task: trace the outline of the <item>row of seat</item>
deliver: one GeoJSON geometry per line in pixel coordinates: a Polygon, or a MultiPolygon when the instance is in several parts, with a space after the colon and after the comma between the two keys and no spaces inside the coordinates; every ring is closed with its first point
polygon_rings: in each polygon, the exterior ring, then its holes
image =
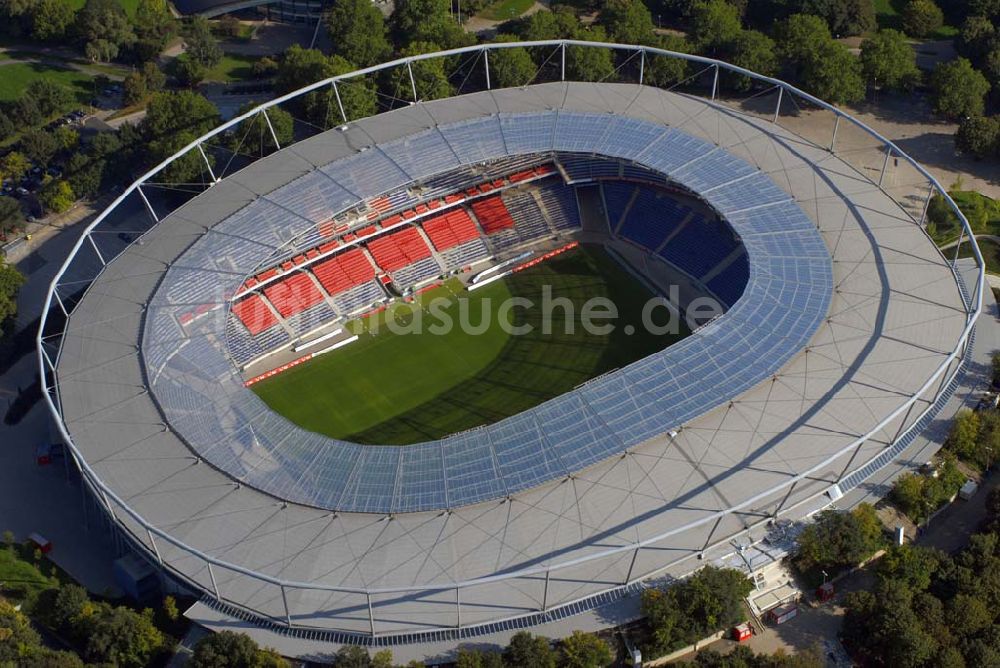
{"type": "Polygon", "coordinates": [[[313,273],[327,292],[332,295],[346,290],[371,280],[375,278],[376,272],[361,248],[355,247],[333,256],[316,264],[311,267],[313,273]]]}
{"type": "Polygon", "coordinates": [[[392,272],[431,256],[431,251],[415,227],[410,226],[375,238],[367,242],[367,248],[371,253],[377,265],[387,272],[392,272]]]}
{"type": "Polygon", "coordinates": [[[444,251],[479,237],[479,232],[471,218],[465,209],[458,207],[442,215],[428,219],[422,224],[424,229],[437,251],[444,251]]]}
{"type": "Polygon", "coordinates": [[[489,235],[514,226],[514,221],[500,196],[495,196],[473,201],[471,205],[472,209],[476,216],[484,233],[489,235]]]}

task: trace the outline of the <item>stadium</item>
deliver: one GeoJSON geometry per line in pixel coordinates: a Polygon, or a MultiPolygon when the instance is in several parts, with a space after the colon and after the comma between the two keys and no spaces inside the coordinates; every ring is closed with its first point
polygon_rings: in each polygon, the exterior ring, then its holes
{"type": "MultiPolygon", "coordinates": [[[[943,196],[968,235],[968,223],[940,185],[896,146],[844,113],[788,85],[721,62],[644,47],[558,41],[486,45],[408,58],[313,84],[240,116],[199,139],[130,186],[87,230],[53,282],[38,347],[46,400],[92,500],[126,543],[221,614],[310,638],[380,645],[472,637],[571,615],[629,596],[653,579],[679,577],[839,500],[903,452],[949,398],[963,370],[981,308],[984,263],[973,242],[978,275],[970,285],[922,230],[931,197],[943,196]],[[437,299],[445,310],[518,296],[535,300],[547,288],[574,307],[598,295],[621,306],[614,332],[510,336],[493,326],[480,335],[401,335],[384,328],[411,322],[437,299]],[[218,157],[218,136],[258,116],[278,144],[266,110],[330,89],[342,122],[233,169],[218,157]],[[371,117],[348,118],[339,92],[359,79],[399,68],[420,101],[414,63],[444,57],[469,81],[448,98],[397,105],[371,117]],[[552,52],[536,79],[516,89],[491,87],[489,62],[495,50],[519,46],[552,52]],[[564,63],[573,49],[613,49],[619,61],[615,82],[569,82],[564,63]],[[158,176],[179,160],[204,164],[205,180],[181,196],[160,187],[158,176]],[[643,305],[656,298],[687,323],[667,335],[637,331],[643,305]],[[658,59],[686,59],[688,75],[668,88],[644,80],[658,59]],[[698,318],[698,300],[718,304],[718,312],[698,318]]],[[[509,323],[532,324],[526,310],[509,315],[509,323]]]]}

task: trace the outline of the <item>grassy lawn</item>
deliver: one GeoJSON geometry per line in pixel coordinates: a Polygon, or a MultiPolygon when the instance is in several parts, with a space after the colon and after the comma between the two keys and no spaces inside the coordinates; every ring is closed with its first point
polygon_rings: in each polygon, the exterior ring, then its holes
{"type": "MultiPolygon", "coordinates": [[[[986,272],[993,274],[1000,275],[1000,245],[989,239],[979,239],[978,244],[982,255],[986,263],[986,272]]],[[[965,258],[972,257],[973,254],[969,243],[964,241],[959,250],[959,258],[965,258]]]]}
{"type": "Polygon", "coordinates": [[[92,96],[92,78],[86,74],[78,71],[40,63],[15,63],[7,65],[0,66],[0,101],[10,101],[15,100],[23,94],[30,82],[37,79],[46,79],[72,90],[74,101],[66,110],[70,110],[78,106],[88,103],[92,96]]]}
{"type": "Polygon", "coordinates": [[[34,556],[34,549],[25,545],[5,545],[0,548],[0,595],[16,603],[33,602],[41,592],[60,586],[61,572],[44,557],[36,563],[34,556]]]}
{"type": "Polygon", "coordinates": [[[665,348],[688,334],[657,336],[640,327],[642,307],[651,294],[600,248],[580,247],[470,293],[456,279],[421,295],[411,308],[408,304],[377,315],[371,321],[350,323],[361,340],[252,386],[254,391],[274,409],[306,429],[362,443],[408,444],[436,438],[508,417],[571,390],[582,382],[665,348]],[[620,314],[611,333],[586,333],[579,323],[582,302],[597,295],[611,299],[620,314]],[[550,330],[545,334],[541,298],[544,286],[550,286],[552,298],[566,297],[576,306],[572,332],[565,309],[551,309],[550,330]],[[507,322],[515,326],[532,325],[532,332],[513,336],[500,325],[501,304],[511,296],[532,299],[535,307],[507,310],[507,322]],[[433,324],[445,321],[436,314],[443,312],[457,324],[462,309],[473,327],[488,319],[482,334],[465,333],[457,325],[445,334],[428,331],[433,324]],[[393,333],[384,326],[389,317],[402,324],[412,323],[418,312],[423,321],[423,333],[393,333]],[[635,326],[634,335],[624,333],[628,324],[635,326]],[[439,297],[432,316],[429,303],[439,297]]]}
{"type": "Polygon", "coordinates": [[[222,60],[214,67],[209,70],[206,76],[206,81],[216,81],[221,82],[240,81],[253,78],[252,66],[259,59],[254,57],[237,54],[224,53],[222,60]]]}
{"type": "Polygon", "coordinates": [[[518,17],[526,11],[534,4],[534,0],[499,0],[486,7],[475,16],[489,20],[496,20],[503,21],[518,17]]]}
{"type": "MultiPolygon", "coordinates": [[[[121,4],[129,16],[134,16],[138,4],[138,0],[118,0],[118,3],[121,4]]],[[[63,2],[71,7],[75,11],[77,11],[83,7],[85,3],[85,0],[63,0],[63,2]]]]}

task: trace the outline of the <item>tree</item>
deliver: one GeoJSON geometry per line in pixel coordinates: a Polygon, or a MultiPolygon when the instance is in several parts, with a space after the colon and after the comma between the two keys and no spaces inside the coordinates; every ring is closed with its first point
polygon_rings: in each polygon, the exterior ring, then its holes
{"type": "MultiPolygon", "coordinates": [[[[277,105],[266,110],[267,118],[261,112],[239,124],[230,135],[230,144],[234,151],[241,149],[245,152],[250,152],[256,154],[265,155],[278,149],[271,134],[272,127],[280,147],[292,143],[294,126],[292,115],[277,105]]],[[[248,112],[258,105],[251,101],[242,106],[237,113],[241,115],[248,112]]]]}
{"type": "Polygon", "coordinates": [[[134,44],[135,38],[131,23],[120,3],[115,0],[86,0],[84,6],[78,13],[76,19],[76,32],[84,45],[87,57],[96,61],[110,61],[118,56],[121,48],[126,48],[134,44]]]}
{"type": "MultiPolygon", "coordinates": [[[[4,599],[0,599],[0,664],[9,665],[21,665],[25,655],[40,645],[40,638],[38,634],[32,627],[27,617],[10,603],[4,599]]],[[[0,264],[0,278],[2,278],[2,269],[4,265],[0,264]]],[[[1,324],[4,318],[0,318],[1,324]]]]}
{"type": "Polygon", "coordinates": [[[742,28],[739,10],[724,0],[711,0],[694,5],[691,16],[689,36],[698,50],[708,53],[715,53],[738,37],[742,28]]]}
{"type": "Polygon", "coordinates": [[[547,638],[540,636],[534,636],[528,631],[519,631],[511,639],[509,644],[504,653],[505,663],[508,668],[555,668],[556,662],[556,654],[552,649],[547,638]]]}
{"type": "MultiPolygon", "coordinates": [[[[152,162],[162,161],[218,124],[218,111],[212,103],[199,94],[189,91],[155,93],[147,108],[147,113],[140,126],[140,131],[147,144],[152,162]]],[[[169,182],[192,182],[199,178],[205,167],[202,159],[197,151],[189,151],[164,170],[161,178],[169,182]]]]}
{"type": "Polygon", "coordinates": [[[474,36],[466,33],[450,14],[451,0],[397,0],[394,10],[390,18],[390,31],[395,43],[405,48],[415,43],[435,44],[447,49],[468,45],[475,42],[474,36]]]}
{"type": "Polygon", "coordinates": [[[0,110],[0,136],[9,136],[13,134],[16,128],[13,122],[7,114],[0,110]]]}
{"type": "Polygon", "coordinates": [[[137,71],[131,71],[125,78],[123,84],[123,102],[128,106],[136,104],[143,100],[148,95],[148,90],[145,79],[141,73],[137,71]]]}
{"type": "Polygon", "coordinates": [[[146,610],[141,614],[122,606],[111,608],[106,603],[101,612],[83,623],[87,628],[84,655],[89,661],[113,663],[123,667],[148,665],[150,658],[163,647],[164,638],[152,622],[152,610],[146,610]]]}
{"type": "Polygon", "coordinates": [[[58,142],[52,133],[39,129],[34,129],[24,133],[20,141],[19,146],[24,155],[34,163],[38,165],[47,165],[52,158],[58,151],[60,147],[58,142]]]}
{"type": "MultiPolygon", "coordinates": [[[[528,51],[520,47],[513,47],[490,50],[489,59],[491,87],[503,88],[523,86],[532,82],[536,73],[536,67],[528,51]]],[[[519,41],[515,36],[502,34],[493,39],[494,43],[509,43],[519,41]]]]}
{"type": "Polygon", "coordinates": [[[355,645],[343,645],[336,655],[337,658],[335,664],[339,668],[370,668],[371,664],[371,658],[365,648],[355,645]]]}
{"type": "Polygon", "coordinates": [[[963,24],[956,45],[961,54],[976,62],[981,61],[994,46],[997,30],[992,20],[984,16],[969,16],[963,24]]]}
{"type": "Polygon", "coordinates": [[[875,27],[875,17],[874,4],[866,0],[802,0],[804,1],[789,3],[798,12],[819,16],[823,18],[832,33],[838,37],[859,35],[867,32],[875,27]]]}
{"type": "MultiPolygon", "coordinates": [[[[652,54],[647,56],[644,75],[646,83],[665,88],[671,86],[685,79],[688,71],[688,61],[682,58],[652,54]]],[[[691,53],[691,47],[687,41],[682,37],[674,35],[657,36],[652,45],[668,51],[679,53],[691,53]]]]}
{"type": "Polygon", "coordinates": [[[72,152],[79,146],[79,133],[70,127],[64,126],[59,126],[53,131],[53,135],[61,152],[72,152]]]}
{"type": "Polygon", "coordinates": [[[875,88],[883,87],[894,90],[909,90],[916,84],[920,76],[916,63],[916,54],[901,32],[890,29],[881,30],[873,37],[862,41],[860,58],[863,72],[866,80],[870,81],[875,88]]]}
{"type": "Polygon", "coordinates": [[[822,44],[815,55],[806,65],[802,74],[801,85],[808,91],[820,98],[835,103],[848,103],[857,101],[863,98],[865,89],[859,60],[841,43],[831,40],[822,44]]]}
{"type": "Polygon", "coordinates": [[[806,527],[798,537],[794,562],[799,571],[854,566],[866,559],[877,550],[881,542],[881,526],[873,508],[867,504],[862,504],[849,512],[826,510],[818,514],[816,521],[806,527]]]}
{"type": "Polygon", "coordinates": [[[189,57],[203,66],[210,69],[219,63],[222,58],[222,52],[208,22],[204,17],[197,15],[190,19],[184,28],[183,33],[186,45],[186,53],[189,57]]]}
{"type": "MultiPolygon", "coordinates": [[[[448,79],[445,69],[445,58],[432,58],[413,62],[410,69],[402,66],[394,68],[389,78],[393,96],[403,99],[413,100],[413,86],[416,88],[417,101],[438,99],[450,96],[452,92],[452,87],[448,79]],[[413,85],[411,84],[409,71],[412,71],[413,85]]],[[[425,42],[415,42],[402,51],[402,56],[410,56],[440,50],[436,44],[425,42]]]]}
{"type": "Polygon", "coordinates": [[[906,34],[918,38],[926,37],[943,26],[944,18],[941,9],[931,0],[910,0],[906,5],[902,13],[902,27],[906,34]]]}
{"type": "Polygon", "coordinates": [[[462,646],[457,652],[455,664],[456,668],[504,668],[503,657],[501,653],[466,648],[462,646]]]}
{"type": "Polygon", "coordinates": [[[72,102],[72,95],[66,88],[46,79],[36,79],[28,84],[25,90],[25,95],[31,97],[37,107],[39,115],[43,117],[48,117],[60,111],[72,102]]]}
{"type": "Polygon", "coordinates": [[[626,44],[649,44],[653,36],[653,26],[650,11],[641,0],[606,0],[598,16],[598,21],[605,29],[611,41],[626,44]]]}
{"type": "MultiPolygon", "coordinates": [[[[768,76],[776,74],[778,67],[778,58],[776,46],[773,40],[762,33],[754,30],[743,30],[728,47],[730,53],[727,60],[734,65],[768,76]]],[[[733,80],[729,85],[739,91],[747,91],[753,86],[753,80],[749,77],[742,75],[731,75],[727,74],[727,78],[733,80]]]]}
{"type": "Polygon", "coordinates": [[[287,93],[328,77],[330,68],[330,60],[320,51],[316,49],[305,49],[295,43],[285,51],[278,66],[275,78],[275,89],[278,94],[287,93]]]}
{"type": "Polygon", "coordinates": [[[134,49],[136,60],[143,62],[154,60],[164,48],[171,37],[176,34],[177,24],[171,13],[166,0],[139,0],[136,7],[134,19],[134,27],[136,38],[134,49]]]}
{"type": "MultiPolygon", "coordinates": [[[[337,84],[341,103],[348,121],[373,115],[377,109],[377,93],[374,85],[367,78],[355,78],[342,80],[337,84]]],[[[346,74],[355,70],[353,65],[339,56],[332,56],[329,60],[329,76],[336,76],[346,74]]],[[[336,114],[336,123],[342,121],[334,99],[331,103],[324,106],[331,114],[336,114]]],[[[333,95],[331,90],[325,94],[329,97],[333,95]]],[[[326,127],[335,124],[330,122],[326,127]]]]}
{"type": "MultiPolygon", "coordinates": [[[[605,81],[612,77],[615,71],[613,55],[609,49],[592,47],[576,46],[571,46],[566,48],[566,75],[568,79],[582,81],[605,81]]],[[[579,32],[576,37],[585,41],[604,42],[608,39],[601,26],[592,26],[579,32]]]]}
{"type": "Polygon", "coordinates": [[[906,582],[909,587],[915,591],[925,591],[930,587],[933,576],[937,570],[939,561],[937,553],[930,549],[911,544],[895,545],[890,549],[886,553],[877,563],[877,571],[881,578],[890,578],[906,582]]]}
{"type": "Polygon", "coordinates": [[[935,113],[950,119],[956,119],[966,116],[979,116],[983,114],[984,106],[984,98],[990,87],[989,83],[984,76],[973,68],[970,61],[961,57],[954,60],[938,64],[931,75],[932,102],[935,113]]]}
{"type": "Polygon", "coordinates": [[[231,631],[222,631],[205,636],[196,643],[189,665],[193,668],[256,668],[258,659],[259,647],[255,641],[247,635],[231,631]]]}
{"type": "MultiPolygon", "coordinates": [[[[20,205],[17,200],[9,197],[0,196],[0,237],[6,238],[9,234],[19,229],[23,223],[23,214],[20,205]]],[[[3,284],[5,277],[0,273],[0,322],[1,324],[5,316],[5,299],[3,293],[4,288],[3,284]]],[[[5,267],[8,265],[0,265],[0,267],[5,267]]]]}
{"type": "Polygon", "coordinates": [[[560,665],[566,668],[601,668],[611,664],[613,657],[611,649],[607,642],[595,635],[578,631],[574,631],[571,636],[564,638],[560,645],[561,655],[560,665]]]}
{"type": "Polygon", "coordinates": [[[39,194],[39,199],[43,206],[49,211],[57,213],[61,213],[69,209],[76,199],[76,197],[70,185],[66,180],[60,179],[54,179],[44,185],[39,194]]]}
{"type": "Polygon", "coordinates": [[[964,638],[973,636],[991,625],[994,616],[982,599],[963,593],[959,593],[947,604],[947,618],[952,631],[958,636],[964,638]]]}
{"type": "Polygon", "coordinates": [[[387,30],[382,12],[369,0],[343,0],[332,4],[325,18],[325,25],[331,39],[333,53],[361,67],[367,67],[380,63],[390,55],[392,48],[387,39],[387,30]]]}
{"type": "Polygon", "coordinates": [[[782,23],[778,25],[776,32],[776,41],[780,46],[783,57],[788,60],[793,67],[793,71],[798,73],[802,67],[812,59],[818,46],[831,40],[832,36],[828,27],[820,17],[804,14],[795,14],[782,23]]]}
{"type": "Polygon", "coordinates": [[[173,60],[173,74],[181,85],[192,89],[202,82],[207,75],[208,71],[206,67],[200,62],[185,52],[173,60]]]}
{"type": "Polygon", "coordinates": [[[37,40],[44,41],[54,41],[63,39],[66,35],[75,18],[74,12],[70,5],[60,0],[39,0],[32,14],[32,37],[37,40]]]}
{"type": "Polygon", "coordinates": [[[946,444],[947,448],[961,458],[968,458],[976,449],[979,436],[981,425],[979,414],[970,410],[966,409],[960,411],[954,419],[946,444]]]}
{"type": "Polygon", "coordinates": [[[31,168],[30,161],[21,153],[16,151],[12,151],[0,159],[0,176],[4,180],[18,180],[31,168]]]}
{"type": "Polygon", "coordinates": [[[161,71],[155,62],[146,62],[141,69],[142,75],[145,81],[146,87],[149,92],[158,92],[164,88],[166,81],[166,77],[162,70],[161,71]]]}

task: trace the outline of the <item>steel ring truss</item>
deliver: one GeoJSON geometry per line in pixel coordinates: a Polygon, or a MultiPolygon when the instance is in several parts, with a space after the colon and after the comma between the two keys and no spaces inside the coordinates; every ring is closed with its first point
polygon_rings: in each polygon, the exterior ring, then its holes
{"type": "MultiPolygon", "coordinates": [[[[778,517],[791,516],[824,504],[862,481],[859,473],[889,462],[887,455],[916,434],[957,378],[981,308],[985,265],[965,217],[937,181],[891,142],[852,117],[786,83],[715,60],[651,48],[565,40],[485,45],[411,57],[321,81],[262,105],[203,135],[132,183],[83,233],[49,287],[38,338],[39,364],[46,402],[88,488],[131,539],[168,570],[220,601],[228,601],[261,618],[290,626],[333,628],[371,637],[401,633],[396,607],[383,618],[376,611],[382,605],[407,600],[436,611],[421,631],[459,626],[469,632],[500,617],[477,618],[462,592],[491,592],[494,585],[537,586],[536,606],[512,606],[508,619],[575,604],[664,572],[664,556],[651,569],[644,560],[669,548],[672,538],[697,534],[703,551],[778,517]],[[757,493],[651,536],[606,547],[597,546],[574,558],[560,559],[558,555],[524,566],[470,579],[444,579],[409,586],[343,586],[289,579],[222,559],[187,544],[183,539],[137,512],[94,468],[77,446],[63,418],[58,371],[64,332],[47,330],[48,316],[54,307],[68,319],[76,306],[65,298],[95,281],[113,259],[101,251],[101,223],[136,194],[156,225],[161,219],[143,188],[150,189],[157,175],[174,161],[190,155],[204,160],[213,184],[218,181],[204,150],[215,137],[260,114],[270,124],[266,110],[311,92],[332,88],[339,105],[339,88],[356,78],[394,68],[412,69],[412,64],[429,58],[462,57],[482,59],[489,90],[488,59],[494,50],[515,47],[552,48],[551,62],[558,62],[559,80],[564,80],[568,48],[610,49],[628,55],[626,61],[638,66],[637,82],[643,84],[646,69],[657,58],[683,59],[702,70],[686,83],[700,76],[708,107],[746,116],[760,122],[762,117],[794,135],[782,122],[782,109],[797,102],[832,116],[833,124],[827,137],[796,135],[812,148],[820,146],[848,166],[855,167],[868,182],[899,205],[912,224],[922,225],[930,197],[940,193],[962,224],[961,240],[968,236],[979,272],[974,288],[967,295],[951,261],[953,277],[962,295],[965,320],[954,346],[919,386],[867,431],[836,451],[757,493]],[[224,575],[247,578],[269,592],[277,607],[257,606],[227,595],[224,575]],[[577,578],[587,568],[607,561],[618,565],[590,575],[601,591],[555,596],[550,591],[550,580],[577,578]],[[724,98],[726,77],[733,75],[749,77],[760,92],[738,101],[735,108],[724,98]],[[863,150],[845,140],[849,133],[868,142],[862,149],[881,155],[881,169],[854,165],[851,152],[863,150]],[[918,180],[908,183],[902,196],[886,178],[890,162],[909,168],[918,180]],[[352,613],[325,622],[296,611],[296,605],[326,609],[353,609],[352,613]],[[759,507],[768,502],[768,513],[732,528],[728,522],[759,507]],[[87,278],[75,273],[85,245],[94,253],[80,264],[96,266],[87,278]],[[892,447],[862,454],[865,445],[880,435],[892,447]],[[773,109],[762,112],[753,105],[771,96],[777,99],[773,109]],[[835,465],[843,470],[834,480],[822,475],[835,465]],[[799,486],[810,489],[807,497],[793,496],[799,486]]],[[[409,76],[414,99],[419,99],[414,78],[409,76]]]]}

